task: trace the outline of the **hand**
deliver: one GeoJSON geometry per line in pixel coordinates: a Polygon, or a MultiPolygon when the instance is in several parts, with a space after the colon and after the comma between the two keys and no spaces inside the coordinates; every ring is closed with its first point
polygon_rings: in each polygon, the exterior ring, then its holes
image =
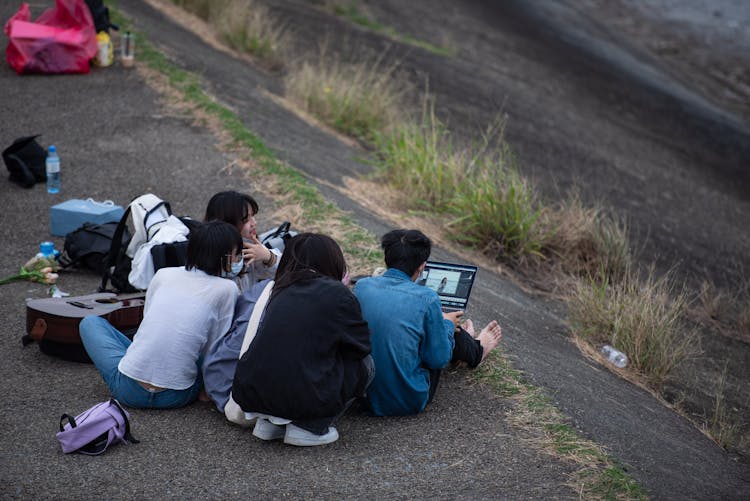
{"type": "Polygon", "coordinates": [[[444,318],[452,322],[454,326],[454,330],[458,327],[461,321],[461,317],[464,315],[464,311],[457,311],[448,313],[443,313],[444,318]]]}
{"type": "Polygon", "coordinates": [[[271,256],[271,251],[260,242],[254,233],[251,237],[251,242],[243,242],[242,256],[247,266],[259,259],[261,262],[265,262],[269,260],[271,256]]]}

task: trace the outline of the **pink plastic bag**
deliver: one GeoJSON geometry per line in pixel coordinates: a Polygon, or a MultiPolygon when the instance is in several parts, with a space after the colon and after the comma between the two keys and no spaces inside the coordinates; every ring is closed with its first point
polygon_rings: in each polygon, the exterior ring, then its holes
{"type": "Polygon", "coordinates": [[[16,14],[9,19],[5,26],[5,32],[9,39],[9,43],[6,49],[6,58],[11,67],[19,74],[36,73],[89,73],[89,62],[97,52],[96,32],[90,11],[84,0],[56,0],[56,6],[43,12],[35,22],[30,22],[30,10],[28,4],[24,3],[16,14]]]}

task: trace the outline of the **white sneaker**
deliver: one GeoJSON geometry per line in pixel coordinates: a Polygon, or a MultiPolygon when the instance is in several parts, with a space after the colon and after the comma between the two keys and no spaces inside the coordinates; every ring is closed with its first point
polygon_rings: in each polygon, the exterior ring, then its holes
{"type": "Polygon", "coordinates": [[[335,427],[329,427],[327,433],[323,435],[318,435],[291,424],[286,425],[286,431],[284,437],[284,443],[291,445],[302,446],[316,446],[329,444],[335,441],[340,437],[335,427]]]}
{"type": "Polygon", "coordinates": [[[258,418],[252,433],[255,436],[259,439],[268,441],[281,439],[285,437],[286,427],[285,425],[278,425],[274,424],[265,418],[258,418]]]}

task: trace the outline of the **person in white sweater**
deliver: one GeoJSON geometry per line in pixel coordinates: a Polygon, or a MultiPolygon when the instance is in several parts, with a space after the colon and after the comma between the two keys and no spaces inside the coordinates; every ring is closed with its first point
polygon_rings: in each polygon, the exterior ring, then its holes
{"type": "Polygon", "coordinates": [[[236,228],[225,222],[216,221],[203,224],[192,232],[188,245],[185,267],[163,268],[156,273],[147,291],[143,319],[132,341],[101,317],[91,316],[83,319],[79,328],[84,347],[115,398],[127,406],[139,408],[172,408],[184,406],[196,400],[202,388],[201,364],[203,357],[214,342],[228,330],[232,321],[234,307],[239,291],[233,279],[242,267],[242,239],[236,228]]]}

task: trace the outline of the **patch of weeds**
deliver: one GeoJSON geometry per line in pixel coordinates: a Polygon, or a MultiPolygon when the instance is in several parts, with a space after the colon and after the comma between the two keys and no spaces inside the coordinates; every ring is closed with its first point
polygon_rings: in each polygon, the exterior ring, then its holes
{"type": "Polygon", "coordinates": [[[492,389],[494,393],[500,396],[507,397],[518,395],[521,391],[522,387],[519,382],[521,378],[521,373],[517,370],[513,368],[507,357],[501,356],[494,356],[487,359],[472,372],[472,376],[476,379],[486,384],[492,389]]]}
{"type": "Polygon", "coordinates": [[[252,55],[263,66],[272,70],[279,70],[284,66],[288,44],[284,28],[270,13],[267,7],[253,0],[172,0],[175,4],[199,17],[217,29],[224,41],[231,47],[237,50],[252,55]]]}
{"type": "Polygon", "coordinates": [[[552,456],[571,462],[577,466],[571,478],[571,482],[584,499],[624,499],[643,500],[647,499],[645,491],[626,471],[611,458],[595,443],[581,436],[565,417],[542,391],[525,381],[521,372],[513,368],[506,356],[496,350],[472,373],[472,377],[486,384],[499,395],[510,398],[514,404],[507,414],[508,422],[515,427],[528,433],[533,443],[552,456]]]}
{"type": "Polygon", "coordinates": [[[714,406],[711,417],[704,425],[704,431],[720,446],[725,449],[737,448],[738,449],[744,449],[748,444],[748,436],[742,426],[728,408],[725,399],[725,388],[728,365],[726,362],[723,371],[717,382],[717,386],[714,393],[714,406]]]}
{"type": "Polygon", "coordinates": [[[212,6],[215,2],[215,0],[172,0],[173,3],[178,6],[204,20],[209,20],[212,10],[212,6]]]}
{"type": "Polygon", "coordinates": [[[745,283],[732,292],[718,289],[711,281],[705,280],[695,302],[689,313],[693,320],[723,335],[736,338],[750,343],[750,283],[745,283]]]}
{"type": "Polygon", "coordinates": [[[360,7],[356,1],[343,2],[339,1],[328,2],[328,9],[338,16],[346,19],[353,23],[375,32],[382,34],[396,41],[418,47],[434,54],[446,57],[454,56],[456,52],[455,49],[436,45],[409,35],[399,33],[394,28],[385,25],[374,20],[361,10],[360,7]]]}
{"type": "Polygon", "coordinates": [[[337,56],[328,56],[324,46],[316,60],[303,62],[290,69],[285,79],[286,94],[304,109],[325,123],[343,133],[367,142],[371,141],[375,135],[391,128],[402,119],[404,106],[403,99],[408,87],[396,75],[397,66],[384,64],[381,59],[374,61],[362,61],[354,63],[342,62],[337,56]]]}
{"type": "Polygon", "coordinates": [[[677,286],[669,273],[659,279],[652,268],[643,279],[630,267],[619,281],[611,281],[606,277],[598,277],[579,281],[574,291],[568,299],[569,317],[574,331],[593,345],[610,344],[627,354],[633,367],[644,375],[651,384],[658,389],[672,369],[686,358],[697,353],[699,340],[696,332],[685,324],[684,318],[689,302],[685,289],[677,286]]]}
{"type": "Polygon", "coordinates": [[[287,48],[287,42],[283,26],[272,17],[268,9],[259,3],[248,0],[225,0],[226,6],[216,13],[212,21],[230,46],[240,51],[248,53],[255,57],[266,67],[273,70],[281,69],[284,65],[287,48]]]}
{"type": "Polygon", "coordinates": [[[577,190],[573,190],[554,210],[544,211],[544,225],[550,229],[548,239],[545,243],[545,253],[554,260],[558,260],[564,272],[576,277],[597,276],[605,276],[614,281],[620,280],[633,262],[628,234],[627,225],[598,206],[588,207],[584,205],[577,190]]]}
{"type": "Polygon", "coordinates": [[[419,208],[443,211],[447,209],[456,189],[466,175],[466,165],[460,152],[455,151],[448,129],[436,117],[433,103],[428,103],[423,109],[421,121],[417,123],[406,121],[401,122],[388,133],[378,134],[375,141],[377,156],[376,164],[380,172],[394,188],[415,195],[412,199],[412,205],[419,208]]]}
{"type": "Polygon", "coordinates": [[[376,137],[377,164],[381,173],[393,187],[409,193],[412,205],[448,215],[451,219],[448,225],[455,240],[483,249],[503,261],[521,260],[531,257],[541,257],[547,235],[540,219],[543,209],[535,189],[518,171],[515,157],[503,139],[501,120],[490,126],[479,143],[463,148],[455,147],[449,130],[436,116],[433,103],[426,100],[419,123],[402,123],[389,134],[382,134],[376,137]],[[411,193],[419,193],[419,198],[411,197],[411,193]]]}
{"type": "Polygon", "coordinates": [[[451,213],[458,215],[448,224],[452,228],[461,230],[456,234],[459,241],[469,242],[475,246],[482,247],[496,259],[506,261],[522,261],[540,257],[550,235],[540,219],[544,210],[535,188],[519,173],[514,156],[503,150],[499,152],[487,153],[475,159],[467,168],[467,175],[458,186],[450,203],[451,213]]]}
{"type": "Polygon", "coordinates": [[[585,489],[588,493],[590,498],[608,500],[619,500],[623,499],[632,500],[647,500],[648,496],[643,488],[621,468],[616,466],[611,466],[593,475],[585,484],[585,489]]]}

